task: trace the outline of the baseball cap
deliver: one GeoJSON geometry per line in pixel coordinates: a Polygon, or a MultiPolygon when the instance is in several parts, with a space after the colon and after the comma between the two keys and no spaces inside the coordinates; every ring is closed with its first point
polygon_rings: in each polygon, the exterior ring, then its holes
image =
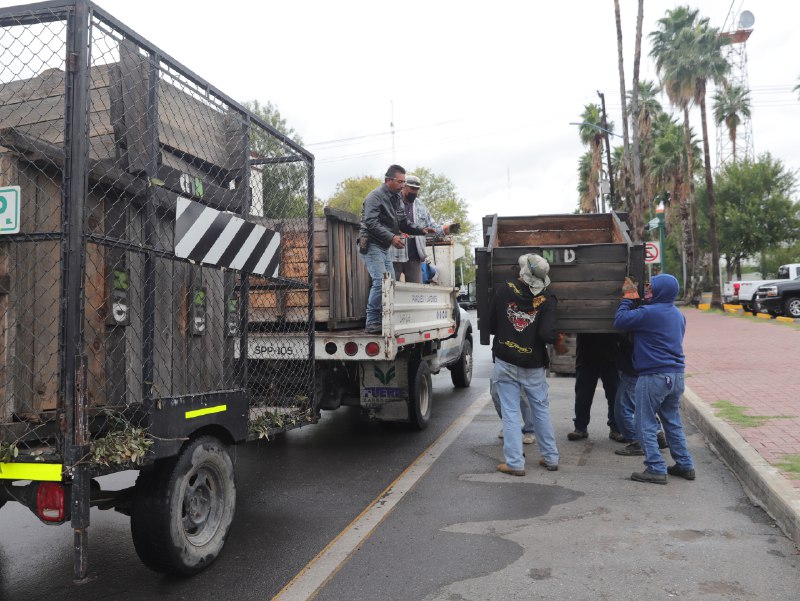
{"type": "Polygon", "coordinates": [[[412,175],[407,175],[406,180],[406,186],[413,188],[417,188],[417,189],[421,187],[421,183],[420,179],[416,176],[412,175]]]}

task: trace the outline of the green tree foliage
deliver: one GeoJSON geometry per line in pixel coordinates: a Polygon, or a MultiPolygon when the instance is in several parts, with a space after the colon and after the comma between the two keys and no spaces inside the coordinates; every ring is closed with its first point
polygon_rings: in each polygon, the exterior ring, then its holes
{"type": "Polygon", "coordinates": [[[782,162],[766,152],[754,162],[747,160],[736,163],[729,163],[717,176],[716,184],[719,215],[719,238],[720,250],[726,257],[728,264],[728,275],[730,279],[734,266],[740,274],[741,261],[766,251],[791,245],[800,238],[800,203],[794,201],[791,196],[796,186],[796,175],[791,171],[786,169],[782,162]]]}
{"type": "MultiPolygon", "coordinates": [[[[581,124],[579,130],[579,135],[582,143],[590,148],[591,156],[591,163],[586,184],[586,193],[580,196],[580,209],[582,213],[593,213],[598,212],[597,199],[599,193],[600,175],[602,163],[604,134],[602,126],[602,115],[600,107],[592,103],[586,104],[580,118],[581,124]]],[[[613,133],[613,123],[609,123],[607,129],[613,133]]]]}
{"type": "MultiPolygon", "coordinates": [[[[251,174],[251,178],[260,177],[261,186],[254,185],[253,213],[271,218],[301,218],[307,216],[308,167],[304,161],[296,161],[269,163],[257,166],[251,174]],[[254,196],[260,192],[260,199],[254,196]]],[[[293,149],[276,136],[270,135],[259,127],[250,127],[250,144],[251,158],[256,160],[265,159],[287,159],[295,156],[293,149]]],[[[273,128],[295,143],[302,144],[302,139],[286,122],[275,105],[268,101],[264,106],[256,100],[244,103],[246,107],[273,128]]]]}
{"type": "Polygon", "coordinates": [[[333,194],[326,203],[327,206],[352,213],[356,215],[360,215],[364,200],[369,193],[383,183],[383,180],[370,176],[361,176],[348,178],[338,183],[333,194]]]}

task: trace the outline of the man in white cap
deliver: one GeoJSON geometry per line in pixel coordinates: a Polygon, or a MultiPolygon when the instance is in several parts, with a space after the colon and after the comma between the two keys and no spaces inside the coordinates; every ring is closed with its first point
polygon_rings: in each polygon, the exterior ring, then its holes
{"type": "MultiPolygon", "coordinates": [[[[455,224],[440,225],[434,221],[426,207],[418,198],[421,187],[421,181],[417,176],[409,174],[401,191],[402,207],[409,222],[416,224],[420,227],[433,228],[436,236],[441,237],[451,233],[457,233],[459,227],[455,224]]],[[[392,258],[395,274],[395,279],[400,280],[400,274],[404,274],[405,282],[418,283],[423,283],[422,264],[427,259],[425,236],[410,236],[403,248],[391,248],[392,258]]]]}
{"type": "Polygon", "coordinates": [[[548,387],[545,371],[550,362],[545,344],[554,343],[558,352],[564,352],[563,336],[556,331],[556,317],[557,299],[547,288],[550,283],[548,262],[538,254],[526,254],[519,257],[520,277],[495,286],[490,313],[490,331],[494,336],[492,350],[494,361],[494,384],[500,399],[504,437],[503,452],[505,461],[497,466],[498,471],[515,476],[525,476],[525,463],[522,447],[522,433],[520,427],[520,402],[527,402],[530,408],[536,438],[541,456],[539,464],[551,472],[557,470],[559,457],[552,422],[549,411],[548,387]]]}

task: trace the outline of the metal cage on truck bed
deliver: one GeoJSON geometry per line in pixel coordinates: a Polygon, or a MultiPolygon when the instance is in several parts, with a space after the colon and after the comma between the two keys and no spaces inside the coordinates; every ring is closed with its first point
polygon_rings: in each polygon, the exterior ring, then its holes
{"type": "Polygon", "coordinates": [[[314,420],[313,374],[313,155],[90,2],[74,0],[0,9],[0,422],[0,503],[27,498],[14,480],[53,481],[64,484],[68,500],[60,521],[70,519],[76,534],[76,574],[85,575],[85,545],[93,476],[151,465],[156,459],[175,456],[192,437],[211,434],[225,444],[266,435],[314,420]],[[247,346],[250,278],[257,278],[259,289],[278,291],[298,315],[286,344],[296,346],[291,370],[272,372],[272,386],[252,391],[247,362],[236,357],[235,348],[247,346]],[[307,263],[307,268],[289,273],[282,266],[286,261],[307,263]],[[282,218],[281,232],[261,223],[282,218]],[[304,245],[286,245],[299,237],[304,245]]]}
{"type": "Polygon", "coordinates": [[[540,253],[550,264],[550,290],[558,297],[557,329],[562,332],[613,332],[613,317],[620,298],[623,279],[630,274],[641,284],[644,276],[643,244],[632,242],[627,222],[627,214],[613,212],[602,214],[518,216],[503,217],[492,214],[483,218],[483,248],[476,248],[478,311],[481,344],[489,344],[488,314],[494,287],[499,283],[519,277],[518,257],[527,253],[540,253]]]}

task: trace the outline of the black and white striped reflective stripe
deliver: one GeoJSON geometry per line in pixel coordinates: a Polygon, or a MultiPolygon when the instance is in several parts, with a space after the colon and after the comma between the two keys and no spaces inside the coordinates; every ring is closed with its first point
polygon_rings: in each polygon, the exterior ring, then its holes
{"type": "Polygon", "coordinates": [[[177,257],[188,259],[198,263],[210,264],[269,277],[277,277],[279,272],[280,244],[280,234],[257,224],[245,220],[231,213],[219,211],[182,197],[178,197],[176,209],[175,236],[174,252],[177,257]]]}

